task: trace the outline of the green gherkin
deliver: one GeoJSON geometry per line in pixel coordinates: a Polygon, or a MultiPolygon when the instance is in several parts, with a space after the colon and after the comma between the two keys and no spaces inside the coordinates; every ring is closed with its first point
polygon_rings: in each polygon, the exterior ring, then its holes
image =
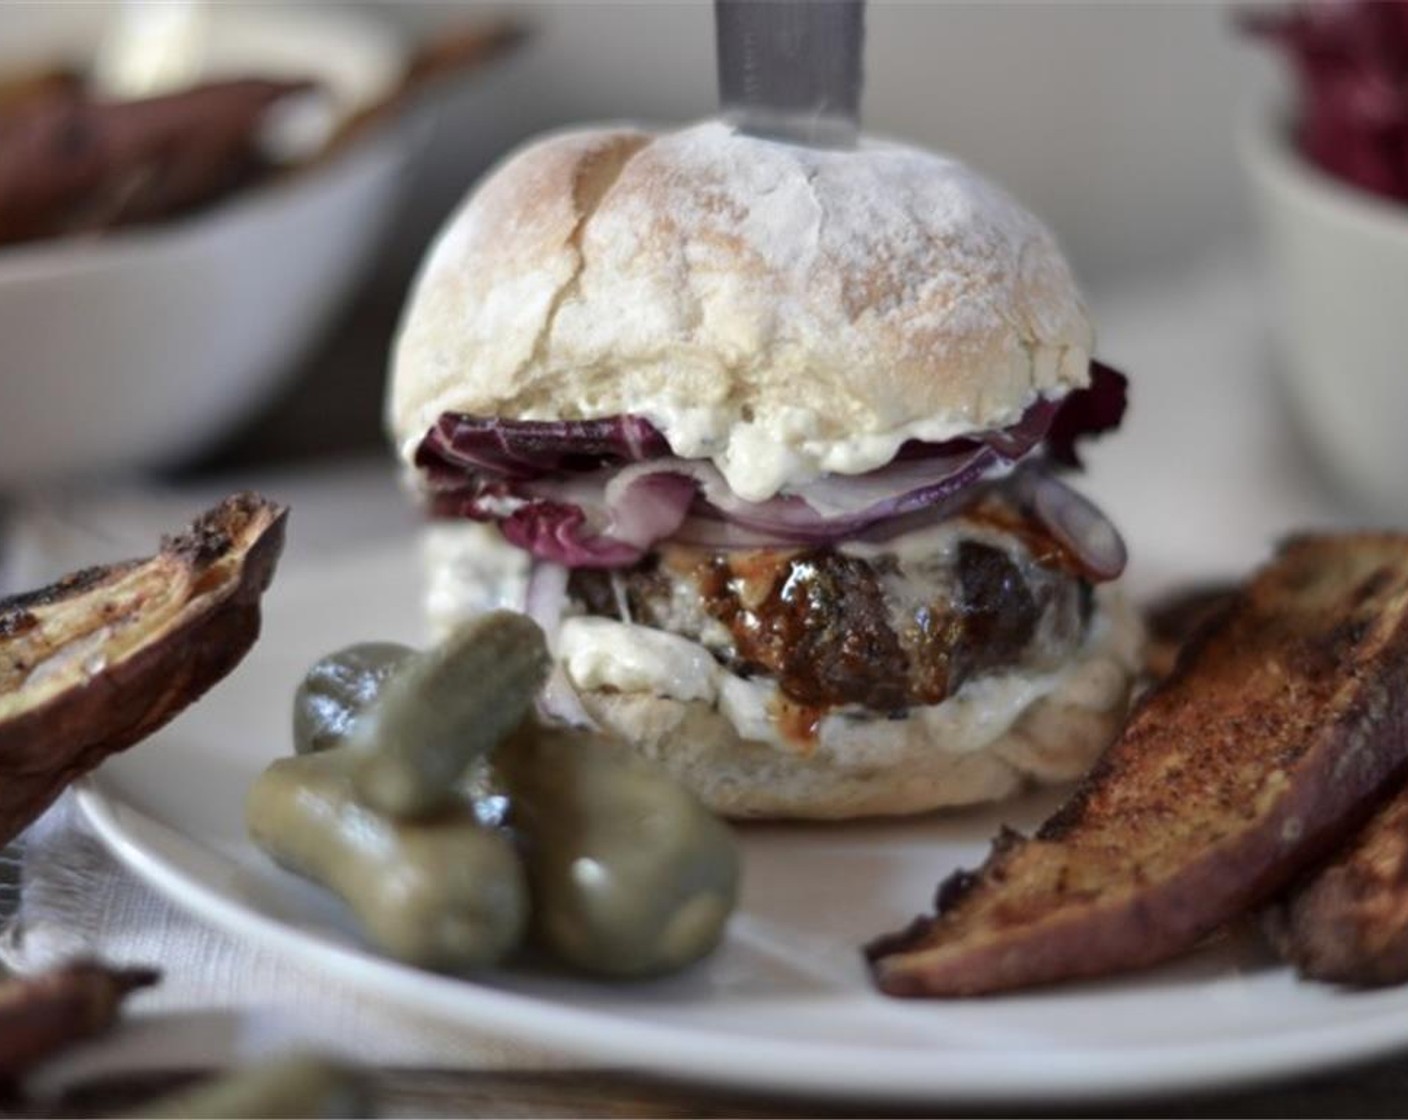
{"type": "Polygon", "coordinates": [[[549,674],[550,658],[544,633],[534,621],[517,612],[495,611],[463,624],[438,646],[414,659],[388,681],[375,705],[355,726],[349,741],[360,757],[352,775],[358,793],[366,804],[398,818],[411,819],[435,813],[456,800],[455,784],[475,760],[487,756],[525,717],[549,674]]]}

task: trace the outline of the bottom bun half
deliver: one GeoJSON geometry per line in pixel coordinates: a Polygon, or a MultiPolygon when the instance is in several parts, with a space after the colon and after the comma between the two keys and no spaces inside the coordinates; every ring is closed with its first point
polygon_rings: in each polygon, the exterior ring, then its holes
{"type": "Polygon", "coordinates": [[[842,712],[823,717],[812,740],[798,743],[781,736],[756,737],[757,721],[726,700],[731,689],[767,689],[718,668],[725,681],[717,699],[681,699],[643,690],[577,687],[585,708],[600,724],[664,766],[718,812],[732,817],[836,819],[905,814],[1004,799],[1031,785],[1068,781],[1081,775],[1115,738],[1124,722],[1139,663],[1140,625],[1117,592],[1107,592],[1080,656],[1059,671],[1042,675],[998,674],[973,681],[941,704],[911,709],[903,718],[842,712]]]}

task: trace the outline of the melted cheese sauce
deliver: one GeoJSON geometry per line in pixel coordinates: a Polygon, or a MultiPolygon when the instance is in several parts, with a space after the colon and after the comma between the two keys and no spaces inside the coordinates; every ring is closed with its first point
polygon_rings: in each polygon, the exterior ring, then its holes
{"type": "MultiPolygon", "coordinates": [[[[908,441],[943,442],[972,432],[971,418],[946,415],[918,419],[880,432],[859,432],[843,437],[819,438],[813,410],[800,408],[777,414],[769,424],[743,420],[732,406],[682,406],[666,400],[642,402],[636,409],[665,434],[674,453],[683,458],[707,458],[714,462],[734,493],[747,501],[762,502],[784,491],[805,485],[826,474],[861,475],[891,462],[899,448],[908,441]]],[[[1016,421],[1039,394],[1033,394],[993,427],[1016,421]]]]}
{"type": "Polygon", "coordinates": [[[557,636],[556,651],[574,685],[583,690],[610,689],[621,692],[647,691],[680,700],[702,700],[712,704],[718,698],[720,666],[703,646],[682,637],[648,627],[597,617],[575,617],[564,620],[557,636]]]}
{"type": "MultiPolygon", "coordinates": [[[[936,748],[955,755],[979,751],[1011,729],[1026,709],[1043,696],[1059,692],[1075,706],[1102,711],[1117,703],[1125,687],[1126,673],[1137,666],[1141,634],[1137,619],[1116,592],[1103,588],[1097,594],[1102,604],[1078,657],[1050,672],[1012,672],[989,675],[970,681],[941,704],[910,709],[908,720],[891,720],[866,711],[841,709],[825,714],[816,729],[816,740],[825,744],[829,728],[845,727],[851,740],[861,733],[869,744],[882,748],[891,741],[897,750],[912,733],[916,720],[936,748]]],[[[570,618],[563,622],[557,647],[570,679],[578,689],[646,692],[683,701],[700,700],[715,706],[745,738],[798,750],[806,746],[777,717],[787,706],[776,685],[763,679],[745,680],[723,668],[697,642],[642,626],[598,618],[570,618]]]]}

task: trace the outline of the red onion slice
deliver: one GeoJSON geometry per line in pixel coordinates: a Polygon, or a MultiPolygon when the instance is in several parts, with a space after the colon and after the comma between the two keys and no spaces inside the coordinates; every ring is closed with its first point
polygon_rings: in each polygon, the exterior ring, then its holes
{"type": "Polygon", "coordinates": [[[625,468],[604,489],[604,504],[612,519],[606,535],[645,550],[659,540],[671,536],[684,521],[697,492],[693,479],[671,471],[651,472],[629,475],[632,468],[625,468]]]}
{"type": "Polygon", "coordinates": [[[643,553],[642,547],[615,540],[600,532],[590,524],[586,512],[578,505],[539,500],[530,502],[498,523],[505,539],[541,560],[576,567],[620,567],[634,564],[643,553]]]}
{"type": "Polygon", "coordinates": [[[945,457],[914,460],[896,460],[885,466],[859,476],[828,475],[794,492],[816,514],[828,520],[849,517],[871,521],[875,519],[876,511],[896,504],[923,503],[930,489],[941,485],[948,489],[955,480],[967,480],[979,475],[990,475],[1000,466],[1001,456],[993,449],[979,446],[968,451],[945,457]]]}
{"type": "Polygon", "coordinates": [[[656,460],[624,467],[602,488],[603,471],[594,476],[530,484],[532,494],[543,501],[583,510],[586,519],[608,524],[600,539],[636,545],[642,553],[657,541],[673,537],[694,542],[734,540],[732,547],[831,543],[855,535],[880,522],[942,504],[975,483],[1004,475],[1010,467],[989,448],[978,447],[964,454],[940,459],[897,461],[863,476],[830,476],[797,491],[756,504],[737,497],[714,465],[700,460],[656,460]],[[734,529],[724,534],[708,522],[729,522],[734,529]],[[690,513],[691,528],[681,535],[686,513],[690,513]]]}
{"type": "Polygon", "coordinates": [[[720,551],[732,550],[794,547],[801,542],[781,540],[775,533],[769,533],[749,528],[711,513],[706,512],[689,516],[670,540],[674,543],[697,548],[720,551]]]}
{"type": "Polygon", "coordinates": [[[1096,505],[1044,469],[1034,468],[1021,473],[1019,481],[1020,489],[1031,510],[1050,533],[1078,559],[1091,578],[1097,582],[1115,579],[1123,572],[1127,561],[1127,549],[1116,527],[1096,505]]]}
{"type": "Polygon", "coordinates": [[[506,539],[543,560],[578,567],[621,567],[635,563],[655,542],[673,534],[685,518],[695,497],[695,483],[675,472],[652,470],[631,475],[622,473],[608,483],[605,470],[592,475],[523,484],[521,489],[530,499],[499,520],[492,509],[481,512],[471,503],[462,512],[466,515],[498,519],[506,539]]]}

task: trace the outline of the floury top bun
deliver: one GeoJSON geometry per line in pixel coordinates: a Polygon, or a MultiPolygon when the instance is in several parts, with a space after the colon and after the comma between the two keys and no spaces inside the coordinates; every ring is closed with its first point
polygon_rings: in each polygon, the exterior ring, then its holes
{"type": "Polygon", "coordinates": [[[908,812],[1003,797],[1032,781],[1068,780],[1090,765],[1121,724],[1138,658],[1139,626],[1106,584],[1123,562],[1117,533],[1043,464],[1070,455],[1071,434],[1113,426],[1093,404],[1092,331],[1071,274],[1049,232],[1005,193],[950,158],[889,143],[831,152],[753,139],[713,121],[671,133],[604,127],[549,135],[508,156],[452,217],[424,264],[397,340],[387,411],[393,437],[438,517],[429,554],[434,621],[520,593],[533,553],[535,614],[548,625],[573,704],[691,784],[715,809],[738,816],[840,817],[908,812]],[[666,532],[641,529],[655,524],[671,485],[685,491],[666,532]],[[484,521],[497,522],[520,549],[508,549],[484,521]]]}
{"type": "Polygon", "coordinates": [[[858,474],[886,464],[905,440],[936,441],[1013,423],[1038,394],[1054,397],[1087,383],[1093,333],[1069,270],[1048,230],[1001,190],[950,158],[896,145],[875,144],[852,152],[824,151],[751,138],[717,122],[657,135],[623,127],[552,134],[514,153],[474,192],[444,230],[423,268],[396,347],[390,405],[392,429],[405,455],[445,411],[529,419],[576,419],[631,413],[649,418],[678,456],[713,459],[737,495],[756,502],[826,471],[858,474]]]}

